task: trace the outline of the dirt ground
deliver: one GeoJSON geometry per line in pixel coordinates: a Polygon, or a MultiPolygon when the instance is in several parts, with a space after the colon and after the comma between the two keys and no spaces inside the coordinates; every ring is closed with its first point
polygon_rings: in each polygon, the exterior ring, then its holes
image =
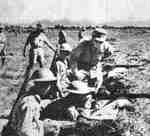
{"type": "MultiPolygon", "coordinates": [[[[108,29],[108,38],[116,51],[113,56],[117,64],[143,64],[141,63],[146,62],[145,66],[141,68],[132,68],[128,69],[128,73],[126,77],[127,82],[123,82],[134,85],[130,88],[129,92],[140,93],[149,93],[150,85],[150,30],[148,29],[108,29]]],[[[28,35],[23,33],[16,35],[13,33],[6,33],[7,37],[8,37],[9,45],[7,49],[7,53],[8,57],[7,57],[5,66],[1,67],[0,74],[0,116],[4,115],[8,115],[16,98],[20,88],[24,79],[25,70],[27,66],[28,62],[28,55],[27,53],[26,58],[22,55],[24,43],[28,35]]],[[[127,117],[125,121],[121,123],[119,127],[124,127],[126,130],[125,135],[127,136],[131,135],[134,136],[150,136],[150,99],[140,98],[142,99],[134,99],[135,111],[127,117]],[[124,124],[129,124],[127,125],[124,124]]],[[[77,46],[77,31],[69,31],[68,29],[67,33],[68,37],[67,39],[72,46],[77,46]]],[[[53,30],[49,32],[46,32],[51,42],[55,45],[57,44],[57,34],[58,34],[57,30],[53,30]]],[[[49,66],[51,61],[51,56],[54,54],[45,46],[47,64],[45,65],[49,66]]],[[[1,130],[4,123],[5,125],[6,120],[0,118],[0,128],[1,130]]]]}

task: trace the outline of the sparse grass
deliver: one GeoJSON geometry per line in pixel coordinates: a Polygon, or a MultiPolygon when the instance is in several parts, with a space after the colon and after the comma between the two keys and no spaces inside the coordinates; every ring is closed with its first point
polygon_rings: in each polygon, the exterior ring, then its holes
{"type": "MultiPolygon", "coordinates": [[[[4,67],[0,71],[0,114],[4,113],[5,111],[10,110],[16,98],[23,80],[24,76],[23,77],[28,61],[28,57],[24,58],[22,54],[23,47],[28,34],[24,34],[22,33],[16,37],[13,33],[7,33],[9,40],[9,46],[7,50],[7,54],[11,54],[13,57],[8,58],[4,67]]],[[[131,62],[136,62],[140,63],[142,59],[150,60],[150,32],[136,29],[134,30],[130,30],[110,29],[108,31],[109,35],[108,39],[113,43],[114,48],[120,51],[115,53],[115,57],[118,64],[123,64],[131,62]]],[[[126,130],[132,131],[130,127],[134,126],[133,132],[129,135],[136,136],[140,135],[145,136],[150,136],[150,130],[149,128],[150,124],[150,113],[147,111],[150,111],[150,107],[149,105],[150,101],[138,100],[135,104],[136,109],[136,113],[139,113],[140,117],[139,118],[134,114],[128,114],[128,120],[127,124],[131,125],[126,130]],[[142,126],[146,127],[143,130],[139,129],[144,127],[142,126]]],[[[149,93],[150,83],[150,65],[147,64],[143,69],[129,69],[127,78],[135,84],[135,86],[129,90],[130,92],[143,93],[149,93]]],[[[68,39],[69,43],[73,46],[77,46],[77,31],[71,31],[67,30],[68,39]]],[[[55,45],[57,44],[57,34],[58,36],[57,30],[53,30],[48,33],[47,34],[51,42],[55,45]]],[[[49,66],[51,62],[51,57],[53,53],[45,46],[47,65],[49,66]]],[[[0,125],[2,124],[0,121],[0,125]]],[[[123,125],[123,121],[122,123],[121,125],[123,125]]]]}

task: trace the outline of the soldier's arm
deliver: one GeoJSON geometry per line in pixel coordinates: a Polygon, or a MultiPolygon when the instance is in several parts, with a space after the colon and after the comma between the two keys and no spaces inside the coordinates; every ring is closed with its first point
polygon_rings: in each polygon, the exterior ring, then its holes
{"type": "Polygon", "coordinates": [[[56,47],[55,49],[54,47],[50,41],[49,40],[43,32],[41,35],[44,42],[51,50],[55,52],[56,51],[56,47]]]}
{"type": "Polygon", "coordinates": [[[61,80],[62,82],[62,75],[63,77],[62,72],[62,67],[61,62],[57,61],[56,63],[57,69],[57,85],[60,95],[63,96],[62,93],[63,90],[62,89],[61,80]]]}
{"type": "Polygon", "coordinates": [[[30,34],[26,41],[23,51],[23,55],[25,58],[25,54],[27,46],[30,44],[31,39],[31,35],[30,34]]]}
{"type": "Polygon", "coordinates": [[[80,56],[83,50],[81,45],[79,43],[79,46],[72,51],[70,57],[70,67],[73,73],[77,73],[75,72],[78,71],[78,61],[80,58],[80,56]]]}

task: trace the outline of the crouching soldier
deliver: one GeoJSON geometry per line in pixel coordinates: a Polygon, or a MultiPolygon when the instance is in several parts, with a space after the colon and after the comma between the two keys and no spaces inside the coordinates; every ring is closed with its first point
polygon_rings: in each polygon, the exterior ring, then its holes
{"type": "Polygon", "coordinates": [[[36,70],[33,74],[28,84],[28,89],[18,100],[15,104],[13,108],[11,113],[11,117],[7,125],[3,131],[3,136],[8,136],[13,134],[19,136],[44,136],[43,128],[43,124],[41,120],[39,119],[40,117],[40,111],[46,107],[47,105],[51,103],[51,101],[50,99],[46,99],[49,95],[49,91],[51,87],[51,82],[55,82],[57,80],[49,69],[42,68],[37,70],[36,70]],[[13,132],[9,130],[7,130],[7,128],[13,130],[13,132]]]}
{"type": "Polygon", "coordinates": [[[90,80],[90,84],[94,84],[92,82],[96,80],[97,84],[96,82],[97,90],[96,88],[97,92],[101,86],[103,82],[103,76],[101,62],[102,62],[104,58],[109,56],[113,53],[113,49],[111,45],[106,41],[107,36],[107,32],[104,29],[100,28],[99,29],[95,29],[92,33],[92,38],[88,40],[82,40],[76,48],[72,51],[70,59],[70,66],[72,70],[73,73],[78,77],[80,77],[81,76],[77,73],[81,70],[83,70],[87,72],[92,77],[89,77],[93,80],[90,80]]]}

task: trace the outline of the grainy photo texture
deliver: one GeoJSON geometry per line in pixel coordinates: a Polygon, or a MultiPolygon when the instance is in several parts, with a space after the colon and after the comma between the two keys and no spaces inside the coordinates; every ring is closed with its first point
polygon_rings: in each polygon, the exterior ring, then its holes
{"type": "Polygon", "coordinates": [[[150,0],[53,0],[0,0],[0,136],[150,136],[150,18],[149,14],[150,8],[150,0]]]}

